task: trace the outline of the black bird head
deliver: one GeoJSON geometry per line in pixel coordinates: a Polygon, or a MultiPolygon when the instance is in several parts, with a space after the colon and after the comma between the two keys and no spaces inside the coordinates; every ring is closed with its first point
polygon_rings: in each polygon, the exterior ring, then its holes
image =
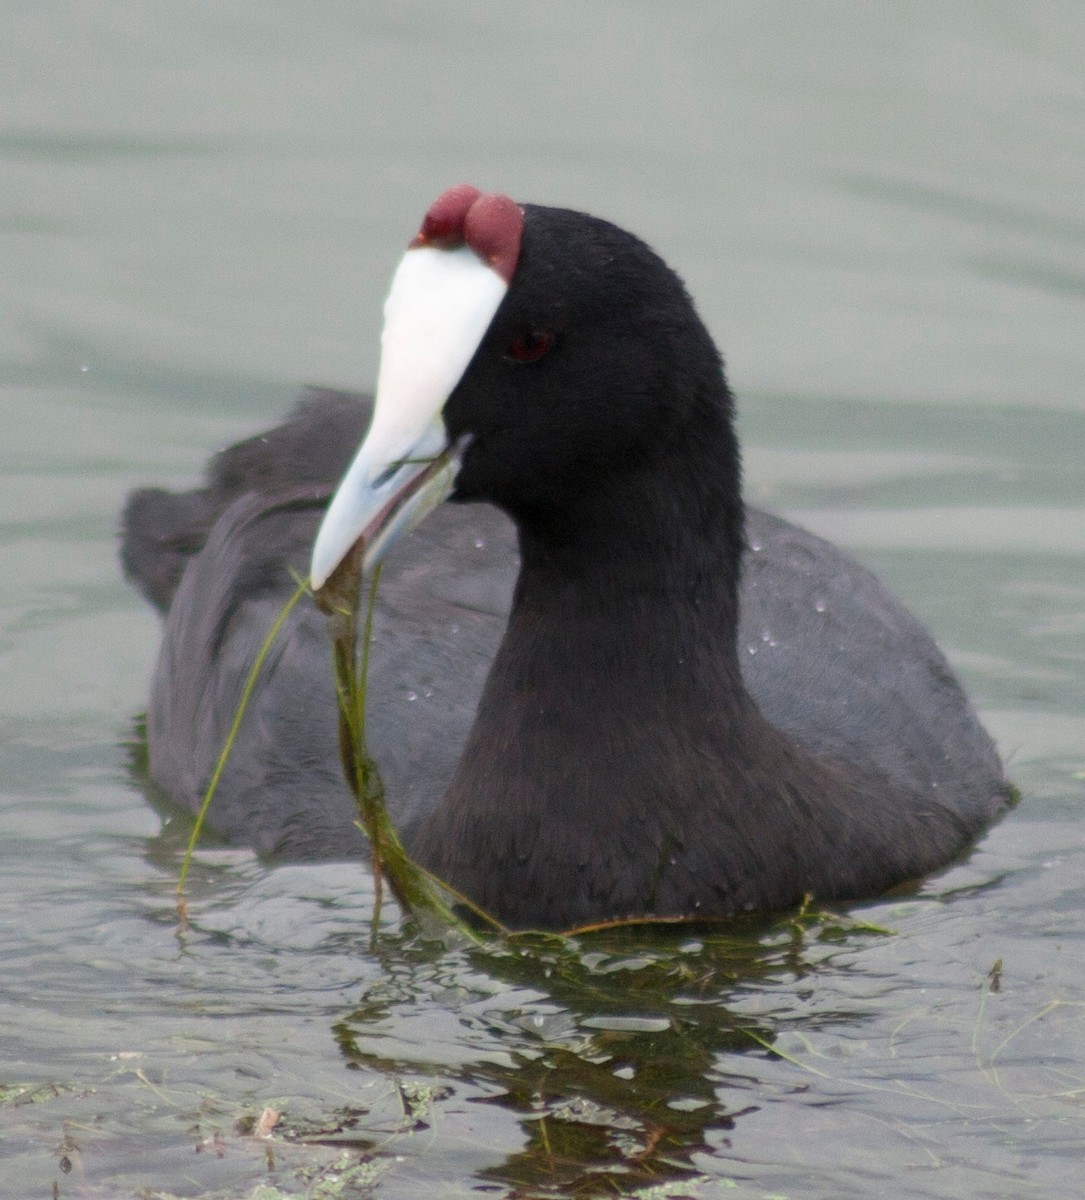
{"type": "Polygon", "coordinates": [[[504,509],[530,533],[566,526],[600,497],[624,495],[623,480],[652,476],[675,493],[675,506],[697,502],[685,476],[707,470],[715,486],[734,497],[737,557],[741,535],[738,452],[732,429],[732,406],[719,355],[680,280],[642,240],[607,222],[575,211],[528,205],[461,186],[443,194],[432,206],[396,273],[387,304],[375,411],[371,428],[324,521],[313,553],[313,583],[318,588],[359,538],[365,539],[365,564],[372,567],[396,537],[444,499],[486,500],[504,509]]]}

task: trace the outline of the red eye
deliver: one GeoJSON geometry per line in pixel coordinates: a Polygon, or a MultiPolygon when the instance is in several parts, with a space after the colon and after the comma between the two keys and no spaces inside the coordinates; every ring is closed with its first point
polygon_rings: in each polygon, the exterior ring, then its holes
{"type": "Polygon", "coordinates": [[[516,361],[524,363],[532,363],[538,361],[548,353],[554,344],[554,334],[548,331],[540,330],[528,330],[515,335],[508,348],[508,355],[516,361]]]}

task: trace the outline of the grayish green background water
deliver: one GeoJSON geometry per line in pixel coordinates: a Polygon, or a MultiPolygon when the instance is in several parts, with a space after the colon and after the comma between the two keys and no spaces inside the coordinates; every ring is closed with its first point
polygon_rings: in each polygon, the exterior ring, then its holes
{"type": "Polygon", "coordinates": [[[1085,9],[1079,3],[635,2],[497,3],[67,0],[6,1],[0,7],[0,1187],[3,1197],[257,1194],[438,1195],[657,1191],[699,1197],[1079,1197],[1085,1153],[1085,506],[1082,485],[1085,450],[1085,9]],[[369,884],[360,866],[266,869],[242,851],[203,850],[193,886],[194,931],[178,940],[171,901],[185,825],[163,826],[130,773],[128,745],[156,652],[157,621],[118,578],[113,529],[125,490],[139,482],[191,483],[210,449],[277,419],[305,381],[364,387],[373,380],[382,291],[402,246],[436,192],[463,179],[529,199],[586,208],[639,231],[682,272],[725,352],[740,402],[750,496],[855,549],[927,619],[967,682],[1025,797],[966,861],[910,896],[854,910],[892,935],[787,920],[738,930],[730,939],[627,941],[477,954],[404,941],[391,921],[376,951],[368,949],[369,884]],[[285,1113],[271,1143],[247,1133],[265,1104],[285,1113]]]}

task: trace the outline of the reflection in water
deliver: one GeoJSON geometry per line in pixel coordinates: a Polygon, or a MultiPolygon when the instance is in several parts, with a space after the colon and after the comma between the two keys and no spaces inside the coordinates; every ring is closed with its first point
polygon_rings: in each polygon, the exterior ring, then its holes
{"type": "Polygon", "coordinates": [[[517,1116],[525,1141],[522,1148],[479,1172],[480,1177],[517,1188],[558,1187],[576,1194],[605,1193],[696,1174],[695,1154],[719,1144],[742,1116],[758,1110],[756,1075],[723,1075],[715,1065],[721,1055],[760,1049],[774,1040],[776,1024],[754,1019],[733,1004],[748,988],[770,978],[798,980],[813,970],[803,951],[809,934],[830,932],[820,917],[801,916],[776,923],[741,921],[726,930],[690,927],[663,935],[632,929],[567,939],[532,934],[427,960],[421,948],[387,938],[382,946],[386,976],[368,989],[365,998],[335,1029],[346,1059],[397,1080],[422,1074],[449,1080],[449,1094],[470,1084],[469,1102],[498,1106],[517,1116]],[[455,1073],[432,1053],[443,1049],[432,1023],[435,1003],[455,1008],[458,1062],[455,1073]],[[475,1053],[472,1062],[461,1061],[465,1046],[475,1053]]]}

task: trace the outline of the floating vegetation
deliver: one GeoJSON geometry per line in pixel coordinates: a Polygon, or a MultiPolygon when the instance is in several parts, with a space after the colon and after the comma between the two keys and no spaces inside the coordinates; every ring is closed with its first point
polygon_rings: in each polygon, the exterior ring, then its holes
{"type": "Polygon", "coordinates": [[[74,1085],[53,1083],[43,1084],[10,1084],[0,1083],[0,1107],[16,1107],[50,1102],[63,1094],[74,1090],[74,1085]]]}

